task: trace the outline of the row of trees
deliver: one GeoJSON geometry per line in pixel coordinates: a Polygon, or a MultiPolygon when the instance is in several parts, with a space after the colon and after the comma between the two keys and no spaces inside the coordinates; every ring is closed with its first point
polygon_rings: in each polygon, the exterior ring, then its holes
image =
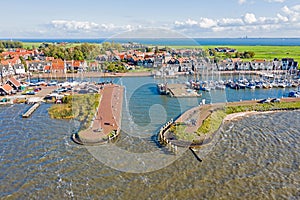
{"type": "Polygon", "coordinates": [[[101,53],[105,53],[105,51],[114,50],[122,51],[121,50],[123,49],[121,44],[120,43],[116,43],[113,41],[111,42],[103,42],[101,45],[101,53]]]}
{"type": "Polygon", "coordinates": [[[4,51],[6,49],[22,48],[23,48],[23,43],[22,43],[18,41],[0,41],[0,53],[4,51]]]}
{"type": "Polygon", "coordinates": [[[43,51],[44,51],[45,56],[70,60],[92,60],[94,59],[100,54],[101,50],[98,45],[85,43],[78,46],[72,47],[68,47],[68,48],[61,46],[49,44],[41,46],[39,49],[43,51]]]}

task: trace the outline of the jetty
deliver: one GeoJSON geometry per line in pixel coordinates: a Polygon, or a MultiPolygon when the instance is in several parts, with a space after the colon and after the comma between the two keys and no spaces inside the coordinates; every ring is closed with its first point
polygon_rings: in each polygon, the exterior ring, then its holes
{"type": "Polygon", "coordinates": [[[40,105],[40,103],[35,103],[21,116],[24,118],[29,118],[33,113],[40,105]]]}
{"type": "Polygon", "coordinates": [[[119,85],[113,84],[107,84],[102,87],[99,92],[101,96],[99,104],[93,120],[89,128],[83,130],[76,134],[73,134],[72,136],[73,142],[84,145],[93,145],[104,144],[113,141],[117,139],[120,133],[121,129],[122,107],[123,99],[124,87],[119,85]]]}
{"type": "Polygon", "coordinates": [[[175,98],[184,97],[201,97],[202,95],[193,89],[191,89],[185,85],[183,84],[169,84],[167,85],[167,89],[169,92],[168,94],[172,97],[177,97],[175,98]]]}
{"type": "MultiPolygon", "coordinates": [[[[185,112],[180,116],[173,122],[168,123],[162,128],[158,134],[158,140],[163,144],[170,147],[173,151],[180,147],[189,148],[193,148],[197,149],[206,144],[210,143],[217,131],[212,133],[199,135],[196,133],[198,129],[203,123],[212,113],[225,107],[231,107],[254,106],[259,106],[263,104],[267,104],[261,101],[253,100],[247,100],[249,101],[232,102],[212,104],[201,105],[190,109],[185,112]],[[169,129],[173,126],[181,125],[183,123],[186,127],[184,131],[187,133],[195,136],[194,140],[192,141],[178,139],[176,135],[169,129]]],[[[246,116],[263,113],[296,110],[300,109],[299,105],[289,104],[290,103],[295,103],[300,102],[300,98],[282,98],[276,103],[268,103],[271,107],[267,109],[249,110],[239,112],[235,112],[231,114],[226,115],[221,124],[219,128],[221,127],[223,123],[246,116]],[[279,106],[281,105],[287,105],[285,106],[279,106]]]]}

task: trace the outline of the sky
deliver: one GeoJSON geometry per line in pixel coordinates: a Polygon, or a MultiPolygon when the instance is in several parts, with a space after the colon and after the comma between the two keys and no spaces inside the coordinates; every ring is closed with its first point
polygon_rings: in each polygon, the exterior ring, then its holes
{"type": "MultiPolygon", "coordinates": [[[[156,34],[162,37],[173,37],[167,32],[175,33],[184,37],[203,38],[229,38],[252,37],[278,37],[283,38],[296,37],[300,37],[300,0],[208,0],[153,0],[149,1],[141,0],[55,0],[48,1],[28,0],[10,0],[8,1],[2,1],[0,15],[1,19],[0,26],[0,38],[100,38],[130,36],[135,37],[135,33],[154,29],[163,30],[164,34],[156,34]]],[[[151,31],[146,31],[148,37],[151,37],[151,31]]]]}

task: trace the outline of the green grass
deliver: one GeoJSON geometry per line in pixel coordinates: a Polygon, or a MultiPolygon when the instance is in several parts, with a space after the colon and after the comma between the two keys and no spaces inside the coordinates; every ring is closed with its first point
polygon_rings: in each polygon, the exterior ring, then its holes
{"type": "Polygon", "coordinates": [[[226,114],[230,114],[234,113],[252,111],[269,111],[283,109],[300,109],[300,102],[296,101],[298,102],[289,102],[273,103],[257,104],[253,105],[235,106],[226,106],[225,109],[226,114]]]}
{"type": "Polygon", "coordinates": [[[148,68],[140,67],[141,68],[137,68],[133,70],[129,70],[128,72],[150,72],[154,70],[152,68],[148,68]]]}
{"type": "Polygon", "coordinates": [[[209,117],[205,119],[201,126],[198,128],[197,132],[199,135],[204,134],[211,134],[218,130],[221,125],[224,118],[229,114],[251,111],[259,111],[257,112],[266,111],[279,110],[296,109],[300,109],[300,101],[296,102],[284,102],[276,103],[256,104],[252,105],[234,106],[225,106],[225,109],[214,111],[209,117]]]}
{"type": "Polygon", "coordinates": [[[213,112],[210,116],[203,121],[202,125],[198,128],[197,133],[200,135],[205,134],[209,134],[213,133],[218,130],[221,125],[223,120],[226,116],[225,110],[221,109],[223,110],[218,110],[213,112]]]}
{"type": "MultiPolygon", "coordinates": [[[[242,59],[245,61],[249,61],[254,59],[261,60],[265,59],[268,60],[272,60],[275,58],[281,59],[284,58],[293,58],[297,61],[300,61],[300,46],[246,46],[240,45],[242,46],[221,45],[206,45],[202,46],[201,45],[197,46],[168,46],[175,49],[193,49],[197,48],[208,49],[212,49],[216,47],[227,47],[236,49],[239,52],[251,51],[255,52],[255,54],[254,58],[248,59],[242,59]]],[[[223,56],[222,55],[221,52],[219,55],[223,56]]]]}
{"type": "Polygon", "coordinates": [[[88,128],[90,125],[96,110],[99,104],[100,95],[98,94],[85,94],[83,95],[74,95],[68,96],[63,99],[64,104],[56,104],[50,107],[48,111],[49,114],[51,118],[58,119],[75,119],[81,122],[81,128],[82,130],[88,128]]]}
{"type": "Polygon", "coordinates": [[[176,137],[176,139],[180,140],[189,141],[193,141],[197,135],[196,134],[188,133],[186,131],[187,126],[184,124],[175,124],[171,126],[169,131],[174,133],[176,137]]]}
{"type": "Polygon", "coordinates": [[[21,42],[23,43],[23,47],[27,49],[32,49],[33,47],[36,48],[37,48],[43,43],[39,42],[21,42]]]}

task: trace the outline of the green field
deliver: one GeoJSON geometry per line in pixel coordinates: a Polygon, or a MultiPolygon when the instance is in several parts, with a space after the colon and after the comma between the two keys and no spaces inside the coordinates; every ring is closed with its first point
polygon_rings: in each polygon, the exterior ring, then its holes
{"type": "Polygon", "coordinates": [[[262,60],[260,59],[272,60],[275,58],[281,59],[284,58],[293,58],[297,61],[300,62],[300,46],[239,46],[219,45],[210,45],[208,46],[170,46],[171,48],[178,49],[193,49],[197,48],[208,49],[212,49],[218,47],[224,47],[233,48],[237,50],[239,52],[251,51],[255,52],[255,55],[253,59],[245,59],[246,61],[256,59],[262,60]]]}

